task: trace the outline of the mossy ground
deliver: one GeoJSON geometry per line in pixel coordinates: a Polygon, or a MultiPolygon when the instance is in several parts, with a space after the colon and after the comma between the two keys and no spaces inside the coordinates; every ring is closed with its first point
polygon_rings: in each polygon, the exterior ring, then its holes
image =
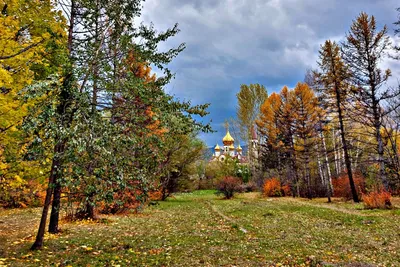
{"type": "Polygon", "coordinates": [[[256,193],[241,194],[230,200],[223,200],[212,191],[197,191],[192,193],[178,194],[169,200],[147,208],[139,215],[106,216],[101,224],[88,221],[69,223],[62,223],[62,233],[55,235],[46,235],[45,246],[41,251],[30,252],[29,248],[32,243],[40,217],[40,209],[0,210],[0,265],[11,266],[400,266],[400,210],[364,210],[361,204],[336,201],[328,205],[325,199],[310,200],[287,198],[262,198],[256,193]]]}

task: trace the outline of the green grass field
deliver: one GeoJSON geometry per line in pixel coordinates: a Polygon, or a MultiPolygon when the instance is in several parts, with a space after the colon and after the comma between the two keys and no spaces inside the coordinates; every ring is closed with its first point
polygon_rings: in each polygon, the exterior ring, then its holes
{"type": "MultiPolygon", "coordinates": [[[[139,215],[106,216],[102,223],[88,222],[62,223],[62,233],[58,235],[46,236],[45,247],[42,251],[30,252],[29,248],[32,243],[40,217],[41,209],[0,210],[0,266],[354,266],[400,266],[400,210],[364,210],[361,204],[346,203],[337,201],[328,205],[325,199],[308,200],[288,198],[261,198],[255,193],[240,194],[231,200],[223,200],[211,191],[198,191],[193,193],[179,194],[165,202],[147,208],[139,215]]],[[[396,205],[400,204],[398,198],[396,205]]]]}

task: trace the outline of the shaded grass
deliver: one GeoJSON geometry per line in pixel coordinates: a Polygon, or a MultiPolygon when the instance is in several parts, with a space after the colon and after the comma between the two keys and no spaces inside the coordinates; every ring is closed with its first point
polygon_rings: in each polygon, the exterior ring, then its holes
{"type": "Polygon", "coordinates": [[[169,200],[148,208],[139,215],[105,217],[108,223],[80,222],[62,224],[63,232],[59,235],[47,236],[44,250],[36,252],[29,252],[40,216],[40,209],[0,211],[0,243],[0,264],[12,266],[176,266],[272,266],[279,264],[290,266],[312,266],[334,264],[330,266],[341,266],[351,262],[385,266],[400,266],[400,215],[397,210],[378,211],[362,210],[358,204],[335,202],[329,205],[320,200],[308,200],[284,198],[278,199],[261,199],[255,193],[242,194],[231,200],[222,200],[211,191],[195,191],[197,192],[179,194],[169,200]],[[230,220],[225,219],[212,209],[227,216],[230,220]],[[247,233],[240,231],[241,226],[246,229],[247,233]],[[5,227],[10,221],[12,227],[5,227]],[[15,232],[9,230],[16,226],[15,232]]]}

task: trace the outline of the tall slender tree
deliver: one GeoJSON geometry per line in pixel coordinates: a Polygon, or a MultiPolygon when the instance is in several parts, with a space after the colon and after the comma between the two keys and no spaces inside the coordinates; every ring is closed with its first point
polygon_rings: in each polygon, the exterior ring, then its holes
{"type": "Polygon", "coordinates": [[[346,37],[346,41],[342,43],[343,60],[347,64],[352,75],[352,80],[357,89],[354,95],[357,103],[360,103],[362,108],[354,111],[358,113],[355,117],[359,117],[373,128],[375,133],[377,161],[379,165],[379,177],[385,189],[389,190],[389,184],[385,168],[384,148],[384,144],[381,131],[382,129],[382,119],[385,114],[383,102],[396,96],[387,88],[385,88],[385,84],[391,75],[391,71],[387,69],[383,71],[379,68],[379,64],[386,55],[390,47],[390,42],[386,25],[381,30],[377,30],[376,22],[374,16],[370,16],[365,13],[361,13],[354,21],[346,37]]]}
{"type": "Polygon", "coordinates": [[[345,118],[345,114],[344,110],[346,101],[347,101],[348,91],[350,87],[349,80],[351,76],[349,71],[341,57],[340,48],[335,42],[328,41],[321,47],[320,52],[319,65],[321,72],[317,74],[318,81],[321,85],[320,90],[319,90],[325,100],[325,109],[334,111],[337,115],[339,126],[341,140],[343,145],[344,157],[346,167],[353,199],[355,202],[359,202],[359,200],[353,177],[352,167],[349,150],[349,145],[346,136],[345,123],[344,125],[345,118]]]}

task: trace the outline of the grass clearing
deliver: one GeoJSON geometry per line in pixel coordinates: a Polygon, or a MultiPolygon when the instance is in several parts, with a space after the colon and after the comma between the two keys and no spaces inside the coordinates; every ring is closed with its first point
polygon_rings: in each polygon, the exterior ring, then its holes
{"type": "Polygon", "coordinates": [[[197,192],[179,194],[165,202],[146,208],[142,214],[126,216],[106,216],[105,223],[86,222],[62,223],[62,234],[46,236],[45,247],[42,251],[30,252],[29,248],[32,243],[40,217],[40,209],[0,210],[0,265],[11,266],[285,266],[375,266],[400,266],[400,210],[364,210],[360,204],[345,203],[338,201],[328,205],[323,199],[311,200],[284,198],[261,198],[255,193],[241,194],[231,200],[223,200],[212,191],[195,191],[197,192]],[[246,233],[239,229],[246,229],[246,233]]]}

